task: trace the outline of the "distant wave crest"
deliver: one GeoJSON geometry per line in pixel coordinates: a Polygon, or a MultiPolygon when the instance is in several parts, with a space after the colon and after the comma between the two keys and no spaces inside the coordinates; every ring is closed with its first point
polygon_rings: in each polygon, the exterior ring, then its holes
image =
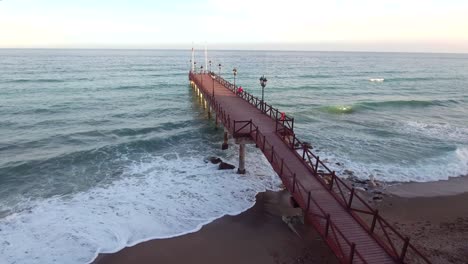
{"type": "Polygon", "coordinates": [[[376,110],[382,108],[419,108],[435,106],[447,106],[451,104],[456,104],[459,102],[455,100],[390,100],[388,101],[362,102],[353,104],[343,105],[334,105],[322,107],[321,109],[328,113],[335,114],[349,114],[357,112],[363,110],[376,110]]]}

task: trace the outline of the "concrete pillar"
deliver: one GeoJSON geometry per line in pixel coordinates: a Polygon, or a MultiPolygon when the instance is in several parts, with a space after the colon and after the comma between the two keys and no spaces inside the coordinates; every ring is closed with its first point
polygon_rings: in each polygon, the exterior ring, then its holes
{"type": "Polygon", "coordinates": [[[245,174],[246,170],[245,169],[245,145],[246,144],[243,143],[239,144],[239,164],[237,173],[240,174],[245,174]]]}
{"type": "Polygon", "coordinates": [[[228,133],[226,130],[224,133],[224,141],[222,145],[222,150],[224,150],[228,149],[228,133]]]}
{"type": "Polygon", "coordinates": [[[208,118],[211,119],[211,106],[208,106],[208,118]]]}

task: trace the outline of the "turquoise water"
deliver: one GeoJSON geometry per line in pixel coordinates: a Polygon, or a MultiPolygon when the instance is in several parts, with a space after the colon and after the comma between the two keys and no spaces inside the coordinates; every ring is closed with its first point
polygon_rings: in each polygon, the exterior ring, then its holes
{"type": "MultiPolygon", "coordinates": [[[[217,171],[215,166],[202,161],[209,156],[220,156],[233,164],[237,163],[235,146],[228,152],[221,152],[222,129],[216,130],[196,101],[188,85],[190,51],[74,50],[0,50],[0,263],[87,263],[99,252],[111,252],[150,238],[169,237],[192,231],[224,214],[236,214],[251,206],[258,191],[278,188],[279,180],[256,148],[248,148],[248,177],[240,176],[232,172],[217,171]]],[[[265,100],[296,118],[295,129],[299,137],[312,143],[316,152],[341,174],[346,168],[362,179],[373,175],[380,181],[435,181],[468,174],[468,55],[444,54],[302,52],[283,52],[214,51],[209,54],[215,65],[222,63],[221,75],[232,81],[232,67],[238,68],[237,84],[253,94],[261,95],[258,79],[264,73],[268,79],[265,100]]],[[[197,56],[198,66],[203,60],[201,51],[197,56]]]]}

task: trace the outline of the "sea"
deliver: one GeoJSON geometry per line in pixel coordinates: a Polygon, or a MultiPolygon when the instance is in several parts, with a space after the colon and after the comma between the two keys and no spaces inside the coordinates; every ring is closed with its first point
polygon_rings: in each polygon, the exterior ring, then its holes
{"type": "MultiPolygon", "coordinates": [[[[100,253],[110,253],[149,239],[174,237],[199,230],[202,226],[224,215],[236,215],[254,205],[256,194],[266,190],[280,190],[281,182],[259,150],[252,146],[247,147],[247,175],[239,175],[234,171],[221,171],[205,160],[213,155],[237,166],[237,146],[232,143],[229,150],[222,152],[223,128],[218,128],[199,104],[189,85],[191,50],[118,50],[0,49],[0,263],[89,263],[100,253]]],[[[387,183],[439,181],[468,174],[468,54],[265,51],[209,51],[207,55],[212,65],[205,65],[204,51],[196,51],[195,58],[197,65],[221,74],[226,80],[233,81],[233,68],[237,68],[236,84],[257,96],[261,96],[260,75],[267,77],[264,100],[295,118],[296,137],[311,143],[313,150],[344,178],[352,175],[363,180],[371,177],[387,183]]]]}

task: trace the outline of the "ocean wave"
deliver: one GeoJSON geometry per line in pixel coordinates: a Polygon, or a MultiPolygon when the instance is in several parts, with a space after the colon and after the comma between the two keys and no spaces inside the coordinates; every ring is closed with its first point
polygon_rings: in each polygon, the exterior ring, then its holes
{"type": "Polygon", "coordinates": [[[315,74],[305,74],[303,75],[299,75],[298,78],[315,79],[324,79],[335,78],[335,76],[331,75],[315,74]]]}
{"type": "Polygon", "coordinates": [[[110,157],[114,153],[124,153],[133,149],[141,151],[152,152],[163,148],[175,142],[181,142],[193,137],[193,130],[192,121],[182,121],[178,122],[166,122],[154,127],[126,128],[107,130],[90,130],[66,134],[61,134],[20,143],[5,145],[5,149],[14,153],[23,149],[40,149],[40,155],[32,155],[28,154],[15,156],[14,159],[0,164],[0,169],[5,175],[9,175],[9,172],[35,173],[46,164],[72,164],[88,160],[98,160],[105,157],[100,156],[104,153],[110,157]],[[49,151],[40,148],[48,146],[49,151]]]}
{"type": "Polygon", "coordinates": [[[452,104],[456,104],[460,103],[456,100],[390,100],[388,101],[363,102],[357,103],[357,106],[361,106],[367,108],[374,108],[372,109],[381,108],[399,108],[403,107],[416,108],[422,107],[439,106],[448,106],[452,104]]]}
{"type": "Polygon", "coordinates": [[[457,142],[463,142],[468,144],[468,127],[462,127],[453,125],[446,123],[426,123],[418,121],[406,121],[403,126],[399,126],[401,131],[413,134],[416,133],[424,135],[430,137],[440,139],[444,141],[448,139],[457,142]]]}
{"type": "Polygon", "coordinates": [[[437,77],[433,77],[427,76],[429,77],[402,77],[386,78],[385,81],[388,82],[423,82],[427,81],[444,80],[454,80],[451,78],[437,77]]]}
{"type": "Polygon", "coordinates": [[[299,86],[295,86],[297,87],[292,86],[288,87],[290,89],[295,91],[300,90],[306,90],[304,91],[311,90],[328,90],[339,89],[339,87],[332,86],[328,85],[303,85],[299,86]]]}
{"type": "Polygon", "coordinates": [[[334,106],[330,106],[322,107],[321,109],[328,113],[335,114],[350,114],[356,111],[356,107],[352,105],[338,105],[334,106]]]}
{"type": "Polygon", "coordinates": [[[100,253],[111,253],[150,239],[173,237],[199,230],[202,226],[226,214],[234,215],[244,211],[254,204],[256,194],[267,189],[278,190],[280,181],[258,149],[251,148],[253,159],[247,159],[248,175],[239,175],[232,171],[217,171],[215,165],[203,163],[203,157],[180,158],[175,152],[160,156],[147,157],[148,162],[135,163],[125,168],[125,177],[109,185],[95,187],[87,191],[65,196],[27,202],[26,210],[10,213],[0,221],[0,228],[2,232],[0,247],[0,255],[6,263],[89,263],[100,253]],[[43,254],[46,247],[48,254],[43,254]]]}
{"type": "Polygon", "coordinates": [[[456,100],[392,100],[388,101],[362,102],[357,103],[340,105],[334,105],[326,106],[319,108],[323,111],[333,114],[350,114],[365,110],[374,110],[388,108],[422,108],[434,106],[448,106],[452,104],[456,104],[460,103],[456,100]]]}
{"type": "Polygon", "coordinates": [[[368,80],[371,82],[384,82],[385,79],[383,78],[372,78],[368,80]]]}
{"type": "Polygon", "coordinates": [[[17,79],[13,80],[9,80],[3,81],[5,83],[62,83],[67,81],[69,80],[57,79],[17,79]]]}
{"type": "Polygon", "coordinates": [[[446,180],[452,177],[456,177],[468,175],[468,147],[464,147],[460,146],[454,150],[437,157],[427,158],[422,158],[417,162],[413,163],[399,164],[393,163],[389,164],[383,163],[359,162],[351,157],[338,156],[334,154],[325,151],[321,151],[320,157],[325,158],[330,161],[326,165],[336,171],[338,176],[344,176],[348,175],[349,171],[353,172],[353,175],[361,179],[368,179],[372,174],[378,181],[389,182],[422,182],[446,180]]]}

